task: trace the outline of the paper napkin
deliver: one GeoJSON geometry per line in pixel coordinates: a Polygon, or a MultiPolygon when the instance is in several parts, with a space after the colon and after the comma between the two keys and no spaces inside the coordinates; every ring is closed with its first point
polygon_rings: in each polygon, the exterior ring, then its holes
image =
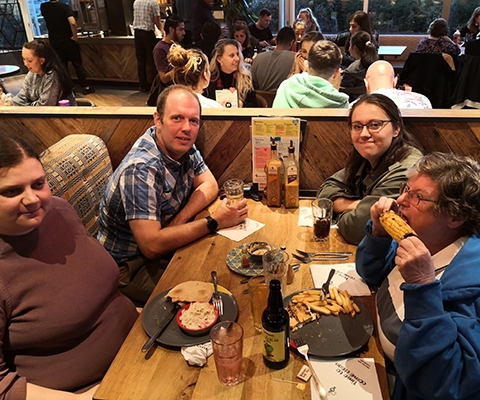
{"type": "MultiPolygon", "coordinates": [[[[382,397],[375,366],[374,360],[370,358],[350,358],[341,360],[329,361],[322,361],[311,358],[311,362],[314,369],[328,393],[328,398],[338,400],[382,400],[382,397]]],[[[320,398],[311,382],[311,399],[316,400],[320,398]]]]}
{"type": "Polygon", "coordinates": [[[247,218],[244,222],[240,224],[230,228],[220,229],[217,233],[234,241],[238,242],[265,226],[265,224],[247,218]]]}
{"type": "Polygon", "coordinates": [[[313,264],[310,266],[311,272],[315,287],[321,287],[326,280],[332,267],[336,271],[330,283],[330,287],[336,287],[343,290],[347,290],[351,296],[367,296],[372,294],[368,286],[357,273],[355,269],[355,263],[346,263],[342,264],[317,265],[313,264]]]}

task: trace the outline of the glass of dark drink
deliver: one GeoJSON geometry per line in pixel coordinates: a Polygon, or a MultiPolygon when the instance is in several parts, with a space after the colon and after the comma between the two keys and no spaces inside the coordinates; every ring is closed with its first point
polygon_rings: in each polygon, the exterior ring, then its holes
{"type": "Polygon", "coordinates": [[[320,242],[328,241],[330,230],[333,213],[333,202],[326,198],[320,198],[312,201],[312,210],[314,225],[314,235],[315,241],[320,242]]]}

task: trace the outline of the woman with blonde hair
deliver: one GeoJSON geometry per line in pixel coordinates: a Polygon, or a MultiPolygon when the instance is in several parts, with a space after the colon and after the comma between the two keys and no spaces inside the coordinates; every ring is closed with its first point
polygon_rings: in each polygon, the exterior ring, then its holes
{"type": "Polygon", "coordinates": [[[174,83],[184,85],[190,87],[197,95],[201,104],[202,108],[223,108],[221,104],[212,99],[206,98],[203,94],[204,89],[208,87],[211,75],[207,56],[201,51],[197,49],[185,49],[177,45],[173,45],[170,50],[169,54],[167,58],[169,63],[173,67],[172,72],[172,79],[174,83]]]}
{"type": "Polygon", "coordinates": [[[215,100],[217,92],[226,89],[236,89],[238,96],[238,107],[257,107],[256,97],[250,72],[245,66],[240,43],[233,39],[220,39],[217,43],[213,51],[210,69],[212,75],[210,84],[208,88],[208,97],[215,100]]]}
{"type": "Polygon", "coordinates": [[[297,19],[301,19],[305,21],[305,33],[311,32],[312,31],[316,31],[321,32],[321,30],[320,25],[319,25],[317,20],[313,14],[313,11],[308,7],[299,10],[297,17],[297,19]]]}

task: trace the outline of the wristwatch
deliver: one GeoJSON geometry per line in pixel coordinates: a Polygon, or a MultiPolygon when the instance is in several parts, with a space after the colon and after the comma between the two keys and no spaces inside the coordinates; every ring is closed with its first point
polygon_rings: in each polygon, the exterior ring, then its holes
{"type": "Polygon", "coordinates": [[[217,231],[218,227],[218,222],[210,216],[208,216],[206,217],[207,221],[207,227],[211,233],[215,233],[217,231]]]}

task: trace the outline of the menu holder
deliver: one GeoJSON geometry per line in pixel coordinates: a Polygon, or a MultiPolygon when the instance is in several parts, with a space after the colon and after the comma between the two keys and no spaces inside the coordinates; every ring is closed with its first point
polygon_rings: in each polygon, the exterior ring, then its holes
{"type": "Polygon", "coordinates": [[[238,91],[234,88],[229,88],[231,89],[227,89],[217,90],[215,91],[216,97],[216,101],[221,104],[226,108],[238,108],[238,91]]]}
{"type": "Polygon", "coordinates": [[[270,157],[270,144],[272,140],[276,142],[278,155],[280,159],[286,159],[288,156],[288,148],[292,139],[295,149],[295,157],[299,160],[300,137],[302,121],[297,118],[278,118],[254,117],[252,120],[252,133],[253,173],[252,182],[258,184],[259,190],[263,190],[266,185],[266,175],[264,169],[266,164],[270,157]]]}

